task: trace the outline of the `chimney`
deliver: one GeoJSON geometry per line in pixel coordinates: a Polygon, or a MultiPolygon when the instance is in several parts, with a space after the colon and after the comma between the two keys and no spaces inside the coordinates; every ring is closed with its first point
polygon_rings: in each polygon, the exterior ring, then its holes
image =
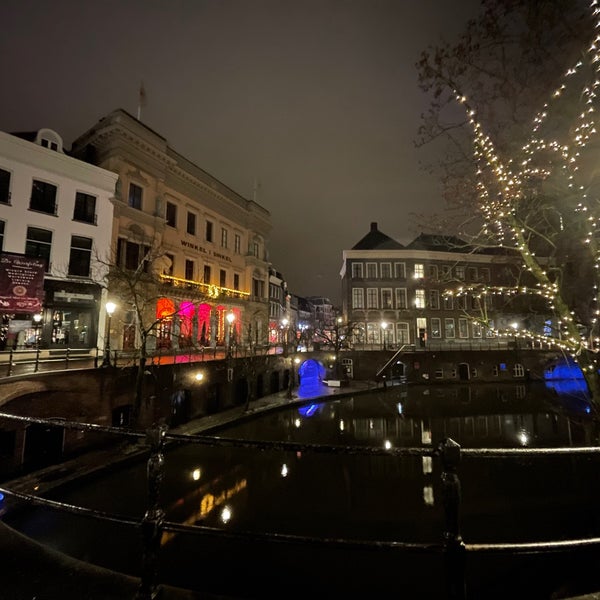
{"type": "Polygon", "coordinates": [[[378,230],[377,223],[378,222],[371,222],[371,227],[370,231],[372,232],[376,232],[378,230]]]}

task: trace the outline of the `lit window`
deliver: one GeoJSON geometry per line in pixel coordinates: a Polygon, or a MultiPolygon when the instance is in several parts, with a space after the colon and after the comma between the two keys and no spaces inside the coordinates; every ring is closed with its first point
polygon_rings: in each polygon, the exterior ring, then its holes
{"type": "Polygon", "coordinates": [[[423,289],[418,289],[416,290],[415,291],[415,307],[421,309],[425,308],[425,290],[423,289]]]}
{"type": "Polygon", "coordinates": [[[414,267],[414,278],[416,279],[420,279],[424,278],[424,265],[422,264],[415,264],[414,267]]]}

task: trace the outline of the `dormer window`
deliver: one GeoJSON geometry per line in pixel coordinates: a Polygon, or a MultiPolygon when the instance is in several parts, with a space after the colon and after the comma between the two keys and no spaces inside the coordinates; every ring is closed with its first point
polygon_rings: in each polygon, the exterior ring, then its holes
{"type": "Polygon", "coordinates": [[[54,131],[50,129],[42,129],[37,132],[36,143],[42,146],[51,150],[63,153],[63,142],[61,137],[54,131]]]}

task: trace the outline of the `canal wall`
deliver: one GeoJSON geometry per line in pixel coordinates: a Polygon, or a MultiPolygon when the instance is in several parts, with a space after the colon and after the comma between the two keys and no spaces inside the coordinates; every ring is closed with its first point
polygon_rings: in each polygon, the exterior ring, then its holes
{"type": "MultiPolygon", "coordinates": [[[[279,393],[298,384],[298,369],[302,362],[310,358],[317,360],[326,367],[326,380],[337,380],[342,386],[345,379],[379,382],[400,378],[408,383],[512,383],[543,379],[545,370],[562,359],[560,353],[544,350],[508,349],[480,351],[474,350],[429,352],[416,350],[399,354],[380,376],[375,376],[394,356],[394,351],[343,352],[339,354],[340,368],[335,370],[335,355],[329,351],[301,353],[287,357],[279,354],[190,363],[150,364],[145,367],[140,426],[145,427],[162,420],[173,426],[269,395],[279,393]]],[[[46,372],[0,379],[0,411],[22,416],[60,420],[72,420],[103,425],[129,426],[133,407],[137,366],[46,372]]],[[[38,468],[93,447],[117,443],[115,436],[5,420],[0,422],[0,474],[38,468]]]]}

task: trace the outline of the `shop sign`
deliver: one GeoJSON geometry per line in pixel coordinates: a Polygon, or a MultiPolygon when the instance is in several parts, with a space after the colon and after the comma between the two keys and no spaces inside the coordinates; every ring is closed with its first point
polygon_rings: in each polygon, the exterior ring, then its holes
{"type": "Polygon", "coordinates": [[[44,294],[44,276],[46,263],[44,259],[9,253],[0,253],[0,310],[4,312],[20,312],[33,313],[41,311],[44,294]]]}

